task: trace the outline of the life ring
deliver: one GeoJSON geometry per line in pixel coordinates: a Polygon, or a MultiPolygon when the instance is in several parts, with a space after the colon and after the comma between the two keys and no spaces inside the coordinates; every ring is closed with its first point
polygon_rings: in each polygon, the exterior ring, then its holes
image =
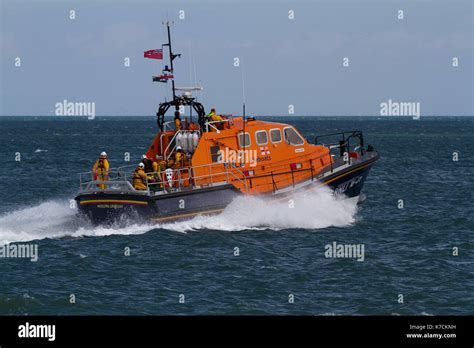
{"type": "Polygon", "coordinates": [[[175,185],[175,177],[174,172],[170,167],[163,172],[162,173],[162,181],[164,185],[164,187],[169,188],[173,188],[175,185]]]}

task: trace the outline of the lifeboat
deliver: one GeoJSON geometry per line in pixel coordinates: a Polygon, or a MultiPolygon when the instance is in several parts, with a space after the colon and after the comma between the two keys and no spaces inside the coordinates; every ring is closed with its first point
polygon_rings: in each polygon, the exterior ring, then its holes
{"type": "MultiPolygon", "coordinates": [[[[366,178],[373,164],[378,160],[379,156],[372,145],[366,146],[362,132],[358,130],[317,136],[311,141],[303,137],[299,130],[289,124],[265,121],[254,117],[221,115],[217,119],[209,118],[203,106],[192,95],[193,88],[178,88],[172,79],[173,100],[160,103],[157,114],[158,130],[146,153],[146,157],[152,162],[156,162],[158,170],[146,173],[146,181],[141,189],[134,188],[132,179],[136,166],[110,168],[104,182],[91,172],[81,173],[79,192],[75,198],[79,211],[96,223],[109,223],[125,217],[162,222],[191,218],[199,214],[215,214],[220,212],[237,197],[243,195],[257,195],[276,200],[315,186],[329,186],[336,195],[359,198],[366,178]],[[175,121],[165,121],[166,112],[173,111],[181,117],[185,108],[189,109],[189,117],[177,129],[175,121]]],[[[180,55],[171,53],[171,40],[168,44],[171,69],[166,66],[166,71],[173,73],[173,60],[180,55]]]]}

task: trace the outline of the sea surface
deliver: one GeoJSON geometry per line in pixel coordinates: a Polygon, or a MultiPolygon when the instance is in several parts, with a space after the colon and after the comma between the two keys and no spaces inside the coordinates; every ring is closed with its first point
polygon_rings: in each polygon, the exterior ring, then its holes
{"type": "Polygon", "coordinates": [[[207,314],[252,315],[474,315],[474,149],[474,117],[423,117],[419,120],[403,117],[294,117],[264,118],[294,124],[311,142],[315,135],[355,129],[364,131],[366,143],[374,145],[382,157],[370,173],[364,187],[365,201],[359,207],[350,202],[337,200],[324,190],[316,190],[295,198],[295,208],[290,210],[286,204],[274,205],[259,199],[237,199],[221,215],[162,225],[152,225],[146,222],[130,222],[127,226],[95,227],[79,218],[71,201],[78,189],[78,173],[88,171],[101,151],[107,151],[112,166],[138,163],[157,130],[154,117],[99,117],[93,120],[80,117],[0,117],[0,248],[5,243],[23,242],[38,246],[39,260],[0,257],[0,314],[91,315],[203,315],[207,314]],[[364,260],[325,257],[326,246],[335,242],[341,244],[359,244],[364,246],[364,260]],[[130,153],[131,162],[124,162],[125,152],[130,153]]]}

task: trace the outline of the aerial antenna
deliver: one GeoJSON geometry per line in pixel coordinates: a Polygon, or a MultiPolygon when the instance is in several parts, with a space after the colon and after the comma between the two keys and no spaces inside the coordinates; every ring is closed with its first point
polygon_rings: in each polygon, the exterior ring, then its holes
{"type": "MultiPolygon", "coordinates": [[[[189,40],[189,45],[188,49],[189,57],[189,81],[190,85],[195,85],[192,80],[192,55],[191,40],[189,40]]],[[[192,124],[192,105],[189,106],[190,112],[190,121],[192,124]]]]}
{"type": "Polygon", "coordinates": [[[192,72],[192,53],[191,40],[188,41],[188,45],[189,63],[189,81],[190,85],[193,85],[192,72]]]}
{"type": "MultiPolygon", "coordinates": [[[[194,85],[198,85],[197,77],[196,66],[195,57],[193,53],[192,58],[193,69],[194,77],[194,85]]],[[[199,92],[199,100],[203,99],[202,96],[202,83],[203,82],[199,81],[199,85],[201,88],[201,90],[199,92]]]]}
{"type": "Polygon", "coordinates": [[[241,51],[241,58],[242,58],[240,63],[242,84],[242,98],[243,102],[242,105],[242,109],[243,115],[242,113],[243,123],[243,143],[244,149],[242,157],[243,157],[243,166],[245,166],[245,148],[247,147],[245,131],[246,123],[246,117],[245,96],[245,82],[244,78],[243,59],[243,51],[241,51]]]}

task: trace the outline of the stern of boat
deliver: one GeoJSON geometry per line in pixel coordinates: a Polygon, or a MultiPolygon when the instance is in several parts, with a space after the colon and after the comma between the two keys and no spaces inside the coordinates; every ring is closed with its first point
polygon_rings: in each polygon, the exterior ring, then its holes
{"type": "Polygon", "coordinates": [[[108,173],[109,176],[107,181],[94,180],[92,172],[80,173],[80,188],[75,200],[80,213],[96,224],[107,223],[134,217],[151,215],[153,212],[153,205],[150,199],[150,194],[149,190],[135,190],[127,178],[130,176],[124,169],[110,169],[108,173]]]}

